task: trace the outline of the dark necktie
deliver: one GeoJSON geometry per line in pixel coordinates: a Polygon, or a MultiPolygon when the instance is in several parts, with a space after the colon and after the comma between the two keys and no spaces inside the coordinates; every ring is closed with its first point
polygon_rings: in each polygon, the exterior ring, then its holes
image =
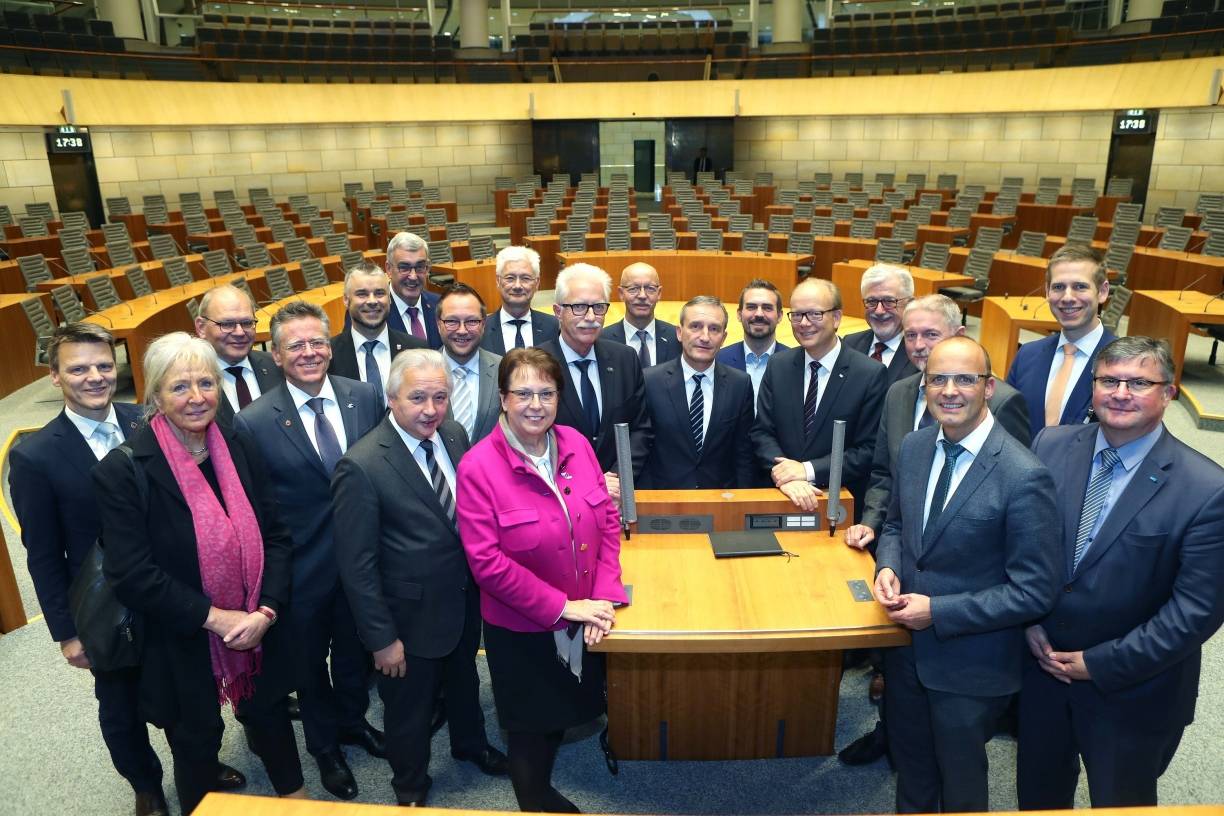
{"type": "Polygon", "coordinates": [[[598,435],[600,420],[599,408],[593,382],[589,375],[589,366],[592,360],[577,360],[572,363],[579,368],[581,383],[581,398],[589,436],[594,437],[598,435]]]}
{"type": "Polygon", "coordinates": [[[515,326],[515,331],[514,348],[525,348],[525,342],[522,331],[522,327],[527,321],[523,319],[514,319],[509,321],[509,323],[515,326]]]}
{"type": "Polygon", "coordinates": [[[918,400],[923,404],[923,410],[918,422],[917,429],[926,428],[933,424],[934,420],[926,406],[924,388],[920,387],[918,400]]]}
{"type": "Polygon", "coordinates": [[[883,363],[883,353],[887,346],[884,342],[877,341],[874,346],[874,348],[870,356],[872,360],[883,363]]]}
{"type": "Polygon", "coordinates": [[[1078,566],[1086,548],[1093,528],[1110,492],[1114,467],[1119,463],[1120,458],[1115,448],[1106,448],[1101,451],[1101,465],[1093,474],[1089,482],[1085,495],[1076,537],[1073,558],[1073,569],[1078,566]]]}
{"type": "Polygon", "coordinates": [[[810,376],[804,402],[804,433],[806,438],[811,438],[815,431],[815,423],[819,382],[818,383],[819,362],[809,362],[810,376]]]}
{"type": "Polygon", "coordinates": [[[648,334],[643,330],[638,330],[635,335],[636,339],[639,341],[638,358],[643,369],[647,368],[651,366],[651,357],[648,346],[648,334]]]}
{"type": "Polygon", "coordinates": [[[435,458],[432,440],[424,440],[419,444],[425,453],[427,467],[429,472],[433,488],[440,505],[447,516],[453,521],[455,520],[455,505],[453,496],[448,483],[435,458]]]}
{"type": "Polygon", "coordinates": [[[317,448],[326,472],[330,475],[343,454],[334,430],[324,412],[324,400],[320,396],[308,400],[307,404],[315,414],[315,435],[317,448]]]}
{"type": "Polygon", "coordinates": [[[422,324],[418,319],[419,309],[415,306],[409,306],[406,310],[408,313],[410,324],[409,330],[412,335],[420,339],[426,339],[426,334],[422,324]]]}
{"type": "Polygon", "coordinates": [[[701,454],[703,445],[704,405],[704,396],[701,382],[705,375],[701,373],[695,373],[692,377],[694,388],[693,394],[689,404],[689,416],[691,430],[697,453],[701,454]]]}
{"type": "Polygon", "coordinates": [[[363,343],[362,347],[365,353],[365,381],[375,387],[376,391],[380,393],[384,390],[381,378],[381,373],[379,365],[374,353],[378,342],[374,339],[363,343]]]}
{"type": "Polygon", "coordinates": [[[230,366],[225,369],[227,373],[231,374],[234,378],[239,410],[243,409],[252,402],[252,396],[244,375],[244,367],[240,366],[230,366]]]}
{"type": "Polygon", "coordinates": [[[965,450],[962,445],[951,443],[946,439],[941,441],[944,451],[945,461],[935,486],[924,530],[932,529],[942,512],[947,499],[949,490],[957,459],[965,450]]]}

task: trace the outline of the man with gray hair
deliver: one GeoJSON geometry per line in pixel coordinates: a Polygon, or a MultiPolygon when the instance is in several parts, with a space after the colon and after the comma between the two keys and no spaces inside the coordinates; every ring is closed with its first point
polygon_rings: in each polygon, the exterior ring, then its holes
{"type": "Polygon", "coordinates": [[[240,412],[234,421],[234,428],[248,432],[266,461],[283,519],[293,539],[292,576],[293,609],[287,617],[296,643],[294,672],[306,747],[317,763],[324,788],[340,799],[353,799],[359,792],[341,746],[356,743],[373,756],[384,756],[384,737],[364,719],[368,703],[368,655],[358,639],[350,607],[339,582],[330,490],[331,474],[344,451],[379,423],[383,403],[373,385],[327,374],[331,352],[327,317],[319,305],[295,300],[282,307],[271,319],[273,357],[286,379],[240,412]]]}
{"type": "Polygon", "coordinates": [[[255,305],[249,293],[231,284],[223,284],[207,291],[201,299],[199,312],[194,322],[196,334],[210,343],[215,350],[222,373],[221,387],[225,398],[218,400],[217,421],[229,425],[236,413],[268,390],[283,382],[283,375],[269,353],[252,349],[256,329],[255,305]]]}
{"type": "Polygon", "coordinates": [[[901,314],[913,297],[914,287],[912,274],[904,267],[881,263],[872,265],[862,275],[860,288],[869,329],[847,335],[842,339],[846,345],[885,365],[888,372],[887,380],[889,385],[918,372],[902,348],[901,325],[901,314]]]}
{"type": "Polygon", "coordinates": [[[442,346],[436,323],[437,295],[425,289],[431,267],[426,240],[410,232],[399,232],[389,241],[386,254],[386,270],[391,282],[391,304],[387,320],[391,328],[425,341],[430,348],[437,349],[442,346]]]}
{"type": "Polygon", "coordinates": [[[561,363],[565,381],[555,421],[581,430],[590,443],[605,473],[610,493],[619,499],[619,480],[615,474],[617,459],[613,427],[617,422],[629,425],[634,474],[639,476],[651,446],[653,435],[645,403],[645,386],[642,369],[636,354],[625,345],[602,339],[600,335],[610,303],[611,280],[604,270],[588,264],[572,264],[558,275],[554,311],[560,323],[560,337],[538,345],[561,363]]]}
{"type": "Polygon", "coordinates": [[[518,347],[532,347],[557,337],[560,325],[554,316],[530,308],[540,282],[540,261],[538,253],[528,247],[508,246],[498,252],[496,259],[496,278],[502,305],[499,310],[488,316],[481,347],[497,355],[504,355],[507,350],[518,347]]]}
{"type": "Polygon", "coordinates": [[[332,338],[332,352],[329,373],[371,384],[382,401],[392,359],[402,351],[411,348],[428,348],[426,341],[390,328],[387,323],[391,305],[390,281],[384,270],[368,261],[346,270],[343,296],[349,320],[346,329],[332,338]]]}
{"type": "Polygon", "coordinates": [[[1023,670],[1020,698],[1017,783],[1021,809],[1073,808],[1082,758],[1092,807],[1156,806],[1157,781],[1172,760],[1186,726],[1193,720],[1199,682],[1202,644],[1220,628],[1224,611],[1224,468],[1175,438],[1161,420],[1176,391],[1171,353],[1167,341],[1141,336],[1115,339],[1095,353],[1091,401],[1098,423],[1048,427],[1038,434],[1032,449],[1054,476],[1061,541],[1056,602],[1052,611],[1025,632],[1029,652],[1023,670]]]}
{"type": "Polygon", "coordinates": [[[387,397],[390,413],[375,429],[351,447],[340,461],[332,481],[339,571],[362,640],[374,657],[384,709],[387,756],[393,772],[392,786],[399,805],[424,805],[432,782],[428,772],[430,753],[430,723],[438,690],[444,690],[452,756],[473,762],[486,774],[501,775],[507,772],[506,756],[488,743],[479,701],[479,682],[475,662],[481,627],[478,590],[471,576],[455,522],[455,468],[470,445],[462,426],[446,418],[452,384],[441,353],[413,348],[395,357],[389,372],[387,397]]]}

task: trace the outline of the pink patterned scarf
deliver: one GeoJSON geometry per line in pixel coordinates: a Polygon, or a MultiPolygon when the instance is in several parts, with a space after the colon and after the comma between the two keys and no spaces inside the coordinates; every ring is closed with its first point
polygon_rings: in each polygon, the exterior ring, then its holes
{"type": "MultiPolygon", "coordinates": [[[[264,564],[262,535],[252,507],[237,473],[226,442],[214,422],[206,430],[206,441],[224,502],[223,507],[199,467],[172,430],[164,415],[158,414],[151,422],[151,426],[192,515],[203,591],[215,608],[255,612],[260,596],[264,564]]],[[[262,646],[246,651],[237,651],[227,647],[220,636],[208,632],[211,662],[220,704],[234,705],[254,694],[253,678],[261,672],[262,646]]]]}

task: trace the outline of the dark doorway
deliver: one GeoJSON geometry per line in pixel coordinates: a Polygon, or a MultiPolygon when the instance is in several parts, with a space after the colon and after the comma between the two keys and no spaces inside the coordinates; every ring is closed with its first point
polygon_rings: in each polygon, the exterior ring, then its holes
{"type": "Polygon", "coordinates": [[[1151,133],[1137,134],[1116,134],[1112,135],[1106,174],[1107,179],[1116,177],[1133,179],[1131,202],[1146,204],[1146,195],[1150,178],[1152,159],[1156,135],[1154,127],[1151,133]]]}
{"type": "Polygon", "coordinates": [[[84,211],[92,228],[99,228],[105,221],[103,206],[92,152],[61,153],[49,152],[48,157],[59,212],[84,211]]]}
{"type": "Polygon", "coordinates": [[[653,191],[655,186],[655,144],[653,140],[634,140],[634,189],[638,191],[653,191]]]}
{"type": "Polygon", "coordinates": [[[598,120],[571,120],[567,121],[533,121],[533,170],[547,181],[555,175],[566,177],[569,185],[575,184],[582,173],[598,173],[600,164],[599,125],[598,120]]]}
{"type": "Polygon", "coordinates": [[[668,171],[680,171],[692,180],[694,173],[694,163],[702,147],[706,148],[718,178],[723,180],[725,171],[734,168],[734,120],[729,118],[693,119],[675,119],[666,121],[666,166],[668,171]]]}

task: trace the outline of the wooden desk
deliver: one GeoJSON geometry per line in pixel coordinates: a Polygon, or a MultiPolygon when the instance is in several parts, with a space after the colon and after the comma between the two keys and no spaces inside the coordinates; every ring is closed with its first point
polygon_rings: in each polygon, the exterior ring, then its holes
{"type": "Polygon", "coordinates": [[[490,313],[501,306],[493,306],[500,303],[500,293],[496,280],[496,259],[474,260],[469,259],[441,264],[433,264],[432,269],[435,274],[449,274],[454,276],[456,283],[462,283],[476,290],[486,305],[486,310],[490,313]]]}
{"type": "Polygon", "coordinates": [[[1006,249],[1015,247],[1022,232],[1027,230],[1062,236],[1067,235],[1072,218],[1079,215],[1090,214],[1094,211],[1092,207],[1076,207],[1070,204],[1044,205],[1022,202],[1017,205],[1015,228],[1008,234],[1004,234],[1003,245],[1006,249]]]}
{"type": "MultiPolygon", "coordinates": [[[[540,255],[540,289],[554,289],[556,276],[561,267],[557,257],[560,250],[560,238],[558,233],[545,236],[527,236],[524,243],[540,255]]],[[[605,249],[606,232],[591,232],[586,234],[586,251],[595,252],[605,249]]],[[[646,231],[630,232],[631,248],[635,250],[650,250],[650,233],[646,231]]],[[[676,232],[678,249],[696,250],[696,234],[691,232],[676,232]]],[[[617,270],[609,270],[615,279],[617,270]]]]}
{"type": "MultiPolygon", "coordinates": [[[[39,283],[36,291],[48,293],[62,285],[71,285],[87,308],[97,310],[97,305],[88,287],[87,281],[98,276],[106,276],[111,280],[120,298],[126,302],[132,300],[135,296],[124,270],[131,267],[124,267],[99,270],[95,272],[57,278],[39,283]]],[[[152,288],[159,291],[171,288],[162,261],[146,261],[139,264],[144,270],[152,288]]],[[[195,280],[207,280],[208,276],[203,265],[202,256],[198,255],[183,256],[195,280]]]]}
{"type": "Polygon", "coordinates": [[[0,529],[0,634],[13,631],[25,625],[27,621],[21,596],[16,581],[11,559],[2,529],[0,529]]]}
{"type": "Polygon", "coordinates": [[[1060,326],[1052,314],[1045,297],[1041,295],[1025,297],[988,297],[981,301],[981,326],[980,341],[990,357],[992,369],[997,378],[1005,378],[1018,348],[1019,331],[1023,329],[1039,332],[1051,332],[1060,330],[1060,326]]]}
{"type": "MultiPolygon", "coordinates": [[[[869,260],[857,259],[833,265],[831,279],[841,290],[844,316],[865,318],[865,308],[860,295],[862,274],[875,262],[869,260]]],[[[914,297],[937,293],[942,288],[953,286],[971,286],[974,280],[969,276],[957,275],[916,266],[905,266],[910,272],[914,281],[914,297]]]]}
{"type": "Polygon", "coordinates": [[[831,279],[833,264],[855,259],[874,260],[877,246],[876,239],[864,239],[836,236],[832,237],[818,236],[813,239],[813,257],[811,271],[813,276],[825,279],[831,279]]]}
{"type": "Polygon", "coordinates": [[[24,294],[0,294],[0,334],[4,339],[0,353],[0,399],[48,374],[48,369],[35,365],[36,342],[34,332],[25,314],[22,303],[29,298],[40,297],[53,322],[57,322],[49,295],[24,294]]]}
{"type": "Polygon", "coordinates": [[[1187,337],[1192,324],[1224,324],[1224,299],[1193,290],[1156,290],[1152,291],[1136,291],[1130,304],[1129,336],[1144,335],[1166,339],[1171,347],[1175,372],[1175,380],[1179,385],[1184,364],[1187,337]]]}
{"type": "MultiPolygon", "coordinates": [[[[875,567],[869,555],[846,547],[839,536],[793,532],[777,534],[782,548],[799,556],[714,559],[707,535],[641,535],[621,544],[621,560],[625,583],[633,585],[633,604],[619,611],[615,630],[595,649],[607,653],[609,742],[621,759],[738,759],[832,754],[843,649],[903,645],[910,639],[874,601],[854,601],[846,582],[860,579],[871,585],[875,567]]],[[[777,491],[764,489],[722,502],[739,504],[731,513],[740,515],[778,506],[777,491]],[[759,493],[767,494],[760,506],[755,502],[759,493]]],[[[708,493],[707,503],[720,503],[722,491],[667,491],[691,513],[698,494],[708,493]]],[[[639,494],[639,515],[652,509],[650,493],[639,494]]]]}
{"type": "Polygon", "coordinates": [[[665,293],[670,298],[688,299],[698,294],[712,295],[725,302],[737,302],[742,289],[751,280],[760,278],[772,281],[786,298],[798,280],[798,266],[806,259],[802,256],[785,253],[763,255],[726,251],[719,253],[690,250],[662,251],[658,252],[629,250],[624,252],[557,253],[562,265],[579,262],[590,263],[605,270],[620,270],[632,263],[643,262],[650,264],[658,271],[665,293]]]}

